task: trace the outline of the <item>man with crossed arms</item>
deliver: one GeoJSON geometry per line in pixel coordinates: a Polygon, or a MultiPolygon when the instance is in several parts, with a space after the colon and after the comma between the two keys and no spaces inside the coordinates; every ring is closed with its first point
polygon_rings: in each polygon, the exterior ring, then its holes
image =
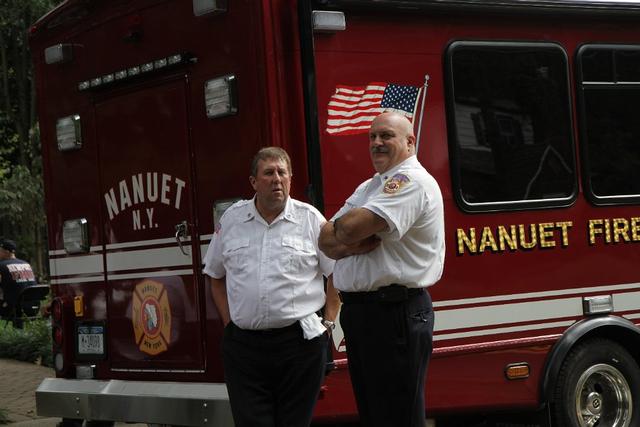
{"type": "Polygon", "coordinates": [[[445,251],[443,205],[442,196],[437,182],[419,163],[415,155],[415,138],[412,125],[405,117],[395,113],[383,113],[373,121],[369,133],[369,150],[376,174],[359,186],[333,218],[321,229],[319,246],[329,257],[337,260],[333,272],[334,285],[340,292],[343,303],[340,320],[345,336],[350,374],[362,425],[369,427],[423,427],[425,423],[424,385],[427,365],[431,355],[434,318],[430,296],[426,289],[440,279],[443,270],[445,251]],[[371,246],[371,251],[362,254],[362,247],[371,246]]]}

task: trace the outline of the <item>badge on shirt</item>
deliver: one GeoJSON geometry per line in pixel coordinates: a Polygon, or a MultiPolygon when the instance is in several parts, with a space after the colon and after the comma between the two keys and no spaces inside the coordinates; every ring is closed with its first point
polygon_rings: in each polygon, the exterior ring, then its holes
{"type": "Polygon", "coordinates": [[[410,182],[410,178],[406,175],[401,173],[397,173],[386,181],[384,185],[383,192],[387,194],[393,194],[397,192],[405,185],[410,182]]]}

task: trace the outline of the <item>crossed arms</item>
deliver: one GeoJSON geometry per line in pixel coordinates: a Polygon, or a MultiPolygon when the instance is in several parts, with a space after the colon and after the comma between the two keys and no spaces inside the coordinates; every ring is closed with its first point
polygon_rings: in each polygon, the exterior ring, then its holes
{"type": "Polygon", "coordinates": [[[382,217],[365,208],[355,208],[350,210],[339,218],[332,222],[330,221],[325,224],[320,231],[319,244],[320,249],[329,257],[337,260],[348,256],[366,253],[376,248],[381,243],[376,233],[388,230],[388,224],[382,217]]]}
{"type": "MultiPolygon", "coordinates": [[[[326,222],[321,229],[319,239],[319,247],[329,258],[338,259],[353,255],[367,253],[379,246],[380,240],[376,235],[376,233],[388,230],[388,224],[383,218],[365,208],[353,208],[334,222],[326,222]]],[[[226,282],[225,278],[216,279],[205,275],[205,277],[210,284],[213,298],[225,326],[230,320],[230,315],[226,290],[226,282]]],[[[333,284],[332,276],[330,276],[327,285],[327,299],[325,311],[325,319],[335,320],[340,302],[333,284]]]]}

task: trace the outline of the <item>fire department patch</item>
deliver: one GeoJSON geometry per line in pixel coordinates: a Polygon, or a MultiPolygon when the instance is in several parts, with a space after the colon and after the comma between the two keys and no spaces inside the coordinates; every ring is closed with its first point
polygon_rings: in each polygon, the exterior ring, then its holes
{"type": "Polygon", "coordinates": [[[132,312],[132,320],[136,343],[141,351],[151,355],[156,355],[167,350],[171,339],[171,311],[168,296],[163,284],[149,280],[145,280],[136,285],[133,295],[132,312]]]}
{"type": "Polygon", "coordinates": [[[393,194],[397,192],[405,185],[410,182],[410,178],[408,176],[401,173],[397,173],[386,181],[384,185],[383,192],[387,194],[393,194]]]}

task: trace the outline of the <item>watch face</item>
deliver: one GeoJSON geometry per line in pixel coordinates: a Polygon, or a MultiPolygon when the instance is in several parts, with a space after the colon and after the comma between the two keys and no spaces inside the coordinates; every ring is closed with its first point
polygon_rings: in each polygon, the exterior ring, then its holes
{"type": "Polygon", "coordinates": [[[333,321],[327,320],[323,320],[323,325],[328,329],[334,329],[335,327],[335,323],[333,321]]]}

